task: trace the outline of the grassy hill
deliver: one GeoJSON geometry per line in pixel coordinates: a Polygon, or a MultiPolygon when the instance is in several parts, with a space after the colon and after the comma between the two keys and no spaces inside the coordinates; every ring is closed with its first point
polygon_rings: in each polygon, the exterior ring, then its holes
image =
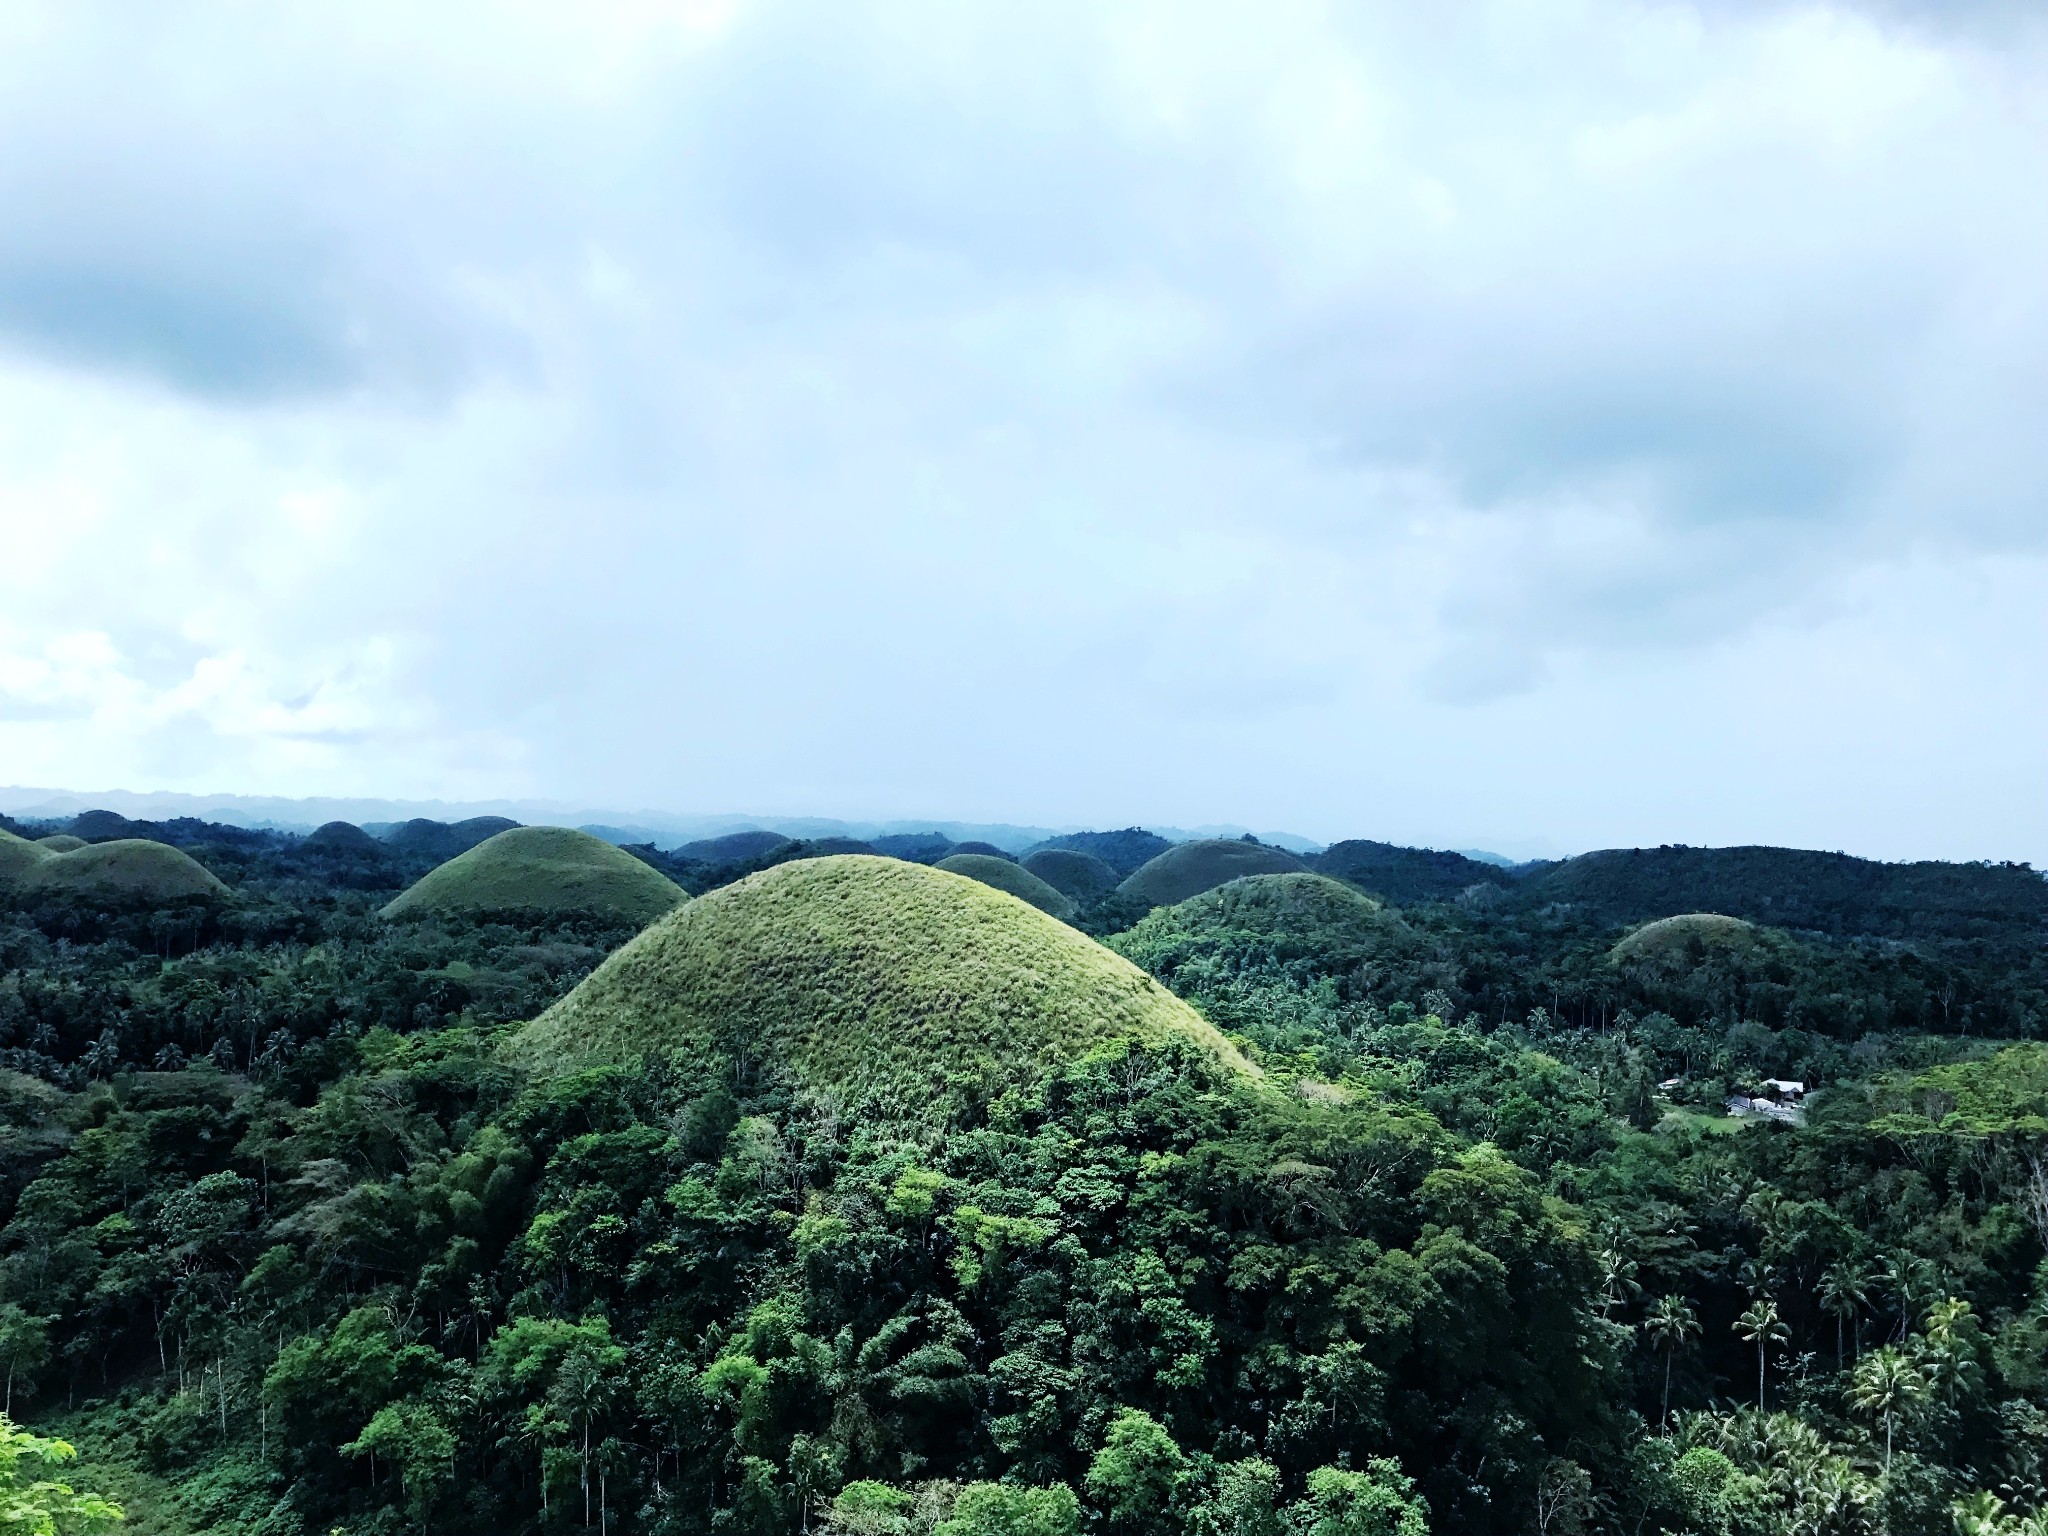
{"type": "Polygon", "coordinates": [[[1077,902],[1084,904],[1098,900],[1114,889],[1119,879],[1117,871],[1103,860],[1091,854],[1069,849],[1043,848],[1025,857],[1022,867],[1042,881],[1077,902]]]}
{"type": "Polygon", "coordinates": [[[1304,977],[1347,974],[1392,952],[1412,947],[1415,936],[1398,914],[1342,882],[1318,874],[1302,872],[1239,878],[1170,907],[1156,909],[1129,930],[1108,940],[1110,947],[1170,983],[1188,967],[1218,973],[1279,968],[1304,977]]]}
{"type": "Polygon", "coordinates": [[[43,837],[36,840],[38,844],[53,853],[67,852],[86,846],[86,840],[71,834],[61,833],[43,837]]]}
{"type": "Polygon", "coordinates": [[[1251,842],[1209,839],[1175,845],[1142,866],[1117,888],[1120,895],[1148,906],[1170,906],[1232,880],[1247,876],[1299,872],[1305,868],[1301,860],[1279,849],[1251,842]]]}
{"type": "Polygon", "coordinates": [[[12,833],[0,830],[0,891],[16,886],[27,877],[30,872],[53,855],[51,850],[37,842],[22,838],[12,833]]]}
{"type": "Polygon", "coordinates": [[[429,872],[382,910],[387,918],[434,910],[530,912],[596,912],[645,923],[685,901],[686,893],[670,879],[624,851],[579,830],[554,827],[517,827],[501,832],[429,872]]]}
{"type": "Polygon", "coordinates": [[[1075,904],[1066,895],[1006,857],[973,853],[953,853],[934,866],[948,872],[965,876],[1006,892],[1063,921],[1070,921],[1077,914],[1075,904]]]}
{"type": "Polygon", "coordinates": [[[1115,1038],[1190,1041],[1236,1066],[1242,1058],[1200,1015],[1127,961],[1016,898],[963,876],[878,856],[841,856],[785,863],[700,898],[639,935],[514,1040],[511,1053],[529,1063],[567,1068],[584,1059],[669,1054],[707,1067],[751,1055],[805,1083],[917,1119],[929,1118],[938,1095],[955,1076],[967,1073],[991,1089],[1030,1077],[1115,1038]]]}
{"type": "Polygon", "coordinates": [[[1362,839],[1339,842],[1311,861],[1319,872],[1354,883],[1401,906],[1449,899],[1475,884],[1490,883],[1506,888],[1514,884],[1510,875],[1500,867],[1451,852],[1404,847],[1362,839]]]}
{"type": "Polygon", "coordinates": [[[31,894],[70,898],[112,906],[147,907],[187,901],[217,899],[228,895],[228,887],[188,854],[166,844],[140,839],[118,839],[46,856],[29,871],[22,887],[31,894]]]}
{"type": "Polygon", "coordinates": [[[713,865],[735,863],[764,857],[790,844],[793,840],[781,834],[761,829],[751,829],[684,844],[672,851],[679,857],[713,865]]]}
{"type": "Polygon", "coordinates": [[[1655,920],[1636,929],[1614,945],[1609,956],[1618,963],[1639,962],[1678,963],[1713,952],[1747,951],[1759,942],[1759,930],[1748,921],[1712,913],[1691,913],[1655,920]]]}
{"type": "Polygon", "coordinates": [[[383,857],[389,852],[387,846],[356,825],[347,822],[333,821],[324,824],[306,837],[302,846],[308,849],[333,854],[363,857],[383,857]]]}

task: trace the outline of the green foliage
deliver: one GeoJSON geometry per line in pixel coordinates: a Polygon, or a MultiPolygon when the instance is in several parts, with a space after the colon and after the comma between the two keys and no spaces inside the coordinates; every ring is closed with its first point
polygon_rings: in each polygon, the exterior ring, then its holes
{"type": "Polygon", "coordinates": [[[1014,896],[1062,921],[1072,920],[1077,910],[1075,903],[1059,890],[1013,861],[994,855],[955,853],[939,861],[934,868],[973,879],[1014,896]]]}
{"type": "Polygon", "coordinates": [[[56,1470],[77,1457],[74,1448],[63,1440],[42,1438],[20,1428],[0,1414],[0,1532],[7,1536],[66,1536],[104,1530],[125,1519],[120,1507],[97,1494],[76,1492],[69,1484],[38,1474],[56,1470]]]}
{"type": "Polygon", "coordinates": [[[432,870],[384,908],[385,917],[401,917],[429,911],[586,912],[644,925],[688,899],[681,887],[639,859],[585,832],[560,827],[517,827],[502,831],[432,870]]]}
{"type": "Polygon", "coordinates": [[[1293,1530],[1301,1536],[1428,1536],[1427,1505],[1415,1496],[1413,1482],[1390,1459],[1370,1458],[1358,1472],[1327,1466],[1308,1474],[1306,1498],[1291,1513],[1293,1530]]]}
{"type": "Polygon", "coordinates": [[[1083,936],[1004,893],[920,865],[851,854],[782,865],[696,900],[628,945],[514,1042],[517,1059],[543,1065],[657,1053],[698,1064],[763,1062],[812,1089],[918,1120],[940,1113],[955,1078],[997,1090],[1039,1077],[1056,1064],[1119,1039],[1193,1042],[1233,1067],[1240,1058],[1209,1024],[1150,977],[1083,936]]]}
{"type": "Polygon", "coordinates": [[[1303,871],[1302,861],[1285,851],[1258,843],[1208,838],[1174,845],[1131,874],[1118,888],[1119,894],[1145,907],[1171,906],[1232,880],[1252,876],[1303,871]]]}
{"type": "Polygon", "coordinates": [[[43,858],[20,874],[19,890],[30,897],[106,904],[119,907],[158,907],[180,902],[218,900],[228,894],[226,885],[184,851],[155,841],[124,839],[85,846],[43,858]]]}
{"type": "Polygon", "coordinates": [[[1095,855],[1066,848],[1041,848],[1023,858],[1022,868],[1080,905],[1096,902],[1113,891],[1120,877],[1113,867],[1095,855]]]}
{"type": "Polygon", "coordinates": [[[950,1516],[935,1526],[933,1536],[1076,1536],[1080,1521],[1080,1507],[1073,1490],[1061,1484],[1048,1487],[1021,1487],[992,1482],[975,1482],[961,1489],[950,1516]]]}

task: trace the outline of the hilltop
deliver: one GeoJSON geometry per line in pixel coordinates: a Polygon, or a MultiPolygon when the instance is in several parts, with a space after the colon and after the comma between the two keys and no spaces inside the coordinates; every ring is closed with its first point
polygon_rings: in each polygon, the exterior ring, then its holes
{"type": "Polygon", "coordinates": [[[32,894],[72,898],[112,906],[144,907],[225,897],[229,889],[213,874],[184,851],[166,844],[142,839],[117,839],[48,855],[27,871],[20,888],[32,894]]]}
{"type": "Polygon", "coordinates": [[[592,912],[645,923],[688,899],[682,888],[629,853],[579,830],[553,827],[521,827],[502,831],[431,871],[383,909],[384,917],[398,917],[431,910],[527,912],[592,912]]]}
{"type": "Polygon", "coordinates": [[[513,1054],[528,1063],[567,1066],[587,1057],[626,1059],[651,1053],[675,1056],[704,1070],[717,1061],[754,1056],[812,1086],[879,1102],[910,1118],[926,1118],[951,1079],[962,1073],[993,1088],[1035,1077],[1056,1063],[1118,1038],[1190,1042],[1233,1066],[1242,1059],[1201,1016],[1132,964],[1022,901],[963,876],[897,860],[852,854],[786,863],[698,899],[638,936],[514,1040],[513,1054]]]}
{"type": "Polygon", "coordinates": [[[1365,839],[1339,841],[1310,862],[1319,872],[1346,880],[1399,905],[1452,899],[1474,885],[1490,884],[1507,890],[1515,882],[1504,867],[1456,853],[1404,847],[1365,839]]]}
{"type": "Polygon", "coordinates": [[[1320,874],[1301,872],[1242,877],[1169,907],[1156,908],[1131,929],[1108,940],[1111,947],[1171,984],[1186,967],[1229,973],[1248,968],[1274,968],[1299,975],[1348,975],[1366,964],[1411,947],[1415,937],[1399,915],[1347,885],[1320,874]]]}
{"type": "Polygon", "coordinates": [[[1297,872],[1306,868],[1300,859],[1280,849],[1253,842],[1211,839],[1174,845],[1139,868],[1118,887],[1119,895],[1151,907],[1173,905],[1214,887],[1245,876],[1297,872]]]}
{"type": "Polygon", "coordinates": [[[1119,879],[1118,872],[1101,858],[1073,849],[1045,848],[1032,853],[1023,860],[1023,868],[1039,879],[1078,903],[1086,904],[1099,900],[1114,889],[1119,879]]]}
{"type": "Polygon", "coordinates": [[[1062,921],[1069,921],[1077,914],[1074,902],[1055,888],[1002,854],[952,853],[935,865],[937,869],[965,876],[1010,894],[1062,921]]]}

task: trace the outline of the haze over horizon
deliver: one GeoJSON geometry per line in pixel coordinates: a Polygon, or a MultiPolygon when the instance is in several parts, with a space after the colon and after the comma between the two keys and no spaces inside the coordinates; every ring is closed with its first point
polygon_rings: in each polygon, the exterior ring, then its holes
{"type": "Polygon", "coordinates": [[[836,7],[616,2],[563,11],[365,5],[339,13],[24,4],[0,20],[0,396],[0,782],[194,793],[486,801],[1059,825],[1219,823],[1454,847],[1774,843],[1891,858],[2048,858],[2048,89],[2048,23],[2008,4],[1482,4],[1445,17],[1402,7],[836,7]]]}

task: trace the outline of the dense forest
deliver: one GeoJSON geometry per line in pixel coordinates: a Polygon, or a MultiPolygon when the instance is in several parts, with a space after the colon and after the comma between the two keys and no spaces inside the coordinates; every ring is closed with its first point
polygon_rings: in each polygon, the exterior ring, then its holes
{"type": "MultiPolygon", "coordinates": [[[[879,849],[749,835],[632,855],[690,898],[654,929],[728,903],[708,964],[742,968],[766,912],[784,949],[827,930],[780,871],[815,858],[935,865],[921,891],[976,889],[941,861],[1005,860],[1054,885],[1110,985],[1134,966],[1230,1036],[1228,1057],[1176,1037],[1089,1041],[1010,1076],[951,1069],[910,1107],[728,1030],[720,1049],[541,1063],[506,1046],[644,928],[603,905],[387,905],[428,874],[501,845],[508,823],[286,833],[88,815],[61,826],[0,821],[0,883],[0,1492],[42,1478],[83,1489],[47,1530],[127,1528],[158,1533],[848,1533],[852,1536],[1420,1536],[1435,1533],[2040,1536],[2048,1527],[2048,886],[2025,866],[1893,865],[1780,850],[1647,849],[1519,868],[1359,841],[1151,906],[1166,843],[1132,828],[1020,851],[909,838],[879,849]],[[136,842],[183,850],[221,889],[132,862],[136,842]]],[[[904,962],[883,985],[1000,1055],[1030,1027],[904,962]]],[[[1015,937],[1021,967],[1054,918],[1003,895],[971,910],[1015,937]]]]}

